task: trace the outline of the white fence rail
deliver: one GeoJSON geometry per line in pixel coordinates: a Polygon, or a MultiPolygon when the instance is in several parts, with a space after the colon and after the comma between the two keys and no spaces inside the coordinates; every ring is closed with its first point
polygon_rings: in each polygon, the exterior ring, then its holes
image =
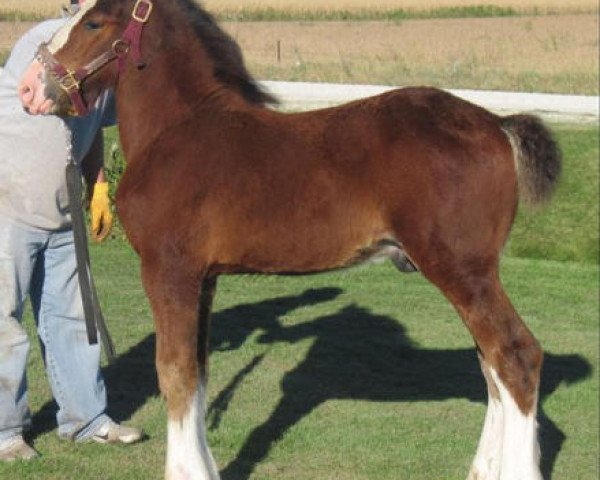
{"type": "MultiPolygon", "coordinates": [[[[569,95],[470,90],[447,90],[455,95],[499,114],[522,113],[534,113],[549,121],[585,123],[598,123],[600,116],[600,102],[598,96],[569,95]]],[[[369,85],[333,84],[321,83],[264,81],[260,83],[267,90],[273,93],[281,102],[281,108],[285,110],[305,110],[330,106],[382,93],[397,87],[369,85]]]]}
{"type": "MultiPolygon", "coordinates": [[[[599,96],[566,95],[531,93],[520,93],[496,91],[462,90],[447,90],[462,98],[499,114],[507,114],[520,112],[534,113],[549,121],[587,123],[597,123],[600,115],[599,96]]],[[[304,110],[335,105],[345,102],[385,92],[395,88],[386,86],[293,82],[262,81],[263,87],[281,100],[281,108],[285,110],[304,110]]]]}

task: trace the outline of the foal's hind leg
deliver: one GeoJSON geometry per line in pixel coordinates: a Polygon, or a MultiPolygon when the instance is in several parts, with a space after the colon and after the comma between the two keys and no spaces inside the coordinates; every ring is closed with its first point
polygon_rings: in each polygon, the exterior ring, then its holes
{"type": "Polygon", "coordinates": [[[177,266],[161,269],[141,263],[144,285],[153,310],[157,336],[156,364],[161,391],[166,399],[168,411],[168,425],[167,456],[165,478],[169,480],[219,480],[219,474],[206,440],[205,411],[205,399],[208,322],[215,285],[214,281],[205,281],[198,302],[198,283],[194,277],[177,266]]]}
{"type": "Polygon", "coordinates": [[[503,441],[504,417],[500,396],[498,388],[493,378],[489,367],[480,352],[478,352],[479,359],[483,375],[486,381],[488,392],[488,404],[484,424],[477,451],[467,480],[475,480],[483,478],[488,479],[498,479],[500,475],[500,463],[502,459],[502,439],[503,441]]]}
{"type": "Polygon", "coordinates": [[[443,280],[438,277],[438,282],[457,309],[474,338],[479,350],[483,370],[486,377],[491,402],[486,419],[479,448],[469,478],[481,480],[541,480],[536,415],[542,356],[539,344],[517,314],[501,286],[496,269],[487,274],[462,273],[443,280]],[[495,445],[492,435],[497,435],[501,445],[495,445]]]}

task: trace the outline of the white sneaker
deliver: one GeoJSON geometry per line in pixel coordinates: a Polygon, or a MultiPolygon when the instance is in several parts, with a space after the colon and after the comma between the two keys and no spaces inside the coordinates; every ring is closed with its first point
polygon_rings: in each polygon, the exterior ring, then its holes
{"type": "Polygon", "coordinates": [[[130,444],[141,440],[144,434],[141,430],[134,427],[129,427],[121,425],[109,419],[107,422],[102,425],[90,439],[95,442],[103,444],[112,443],[117,443],[130,444]]]}
{"type": "Polygon", "coordinates": [[[35,450],[24,441],[22,435],[16,435],[0,443],[0,461],[28,460],[39,456],[36,450],[35,450]]]}

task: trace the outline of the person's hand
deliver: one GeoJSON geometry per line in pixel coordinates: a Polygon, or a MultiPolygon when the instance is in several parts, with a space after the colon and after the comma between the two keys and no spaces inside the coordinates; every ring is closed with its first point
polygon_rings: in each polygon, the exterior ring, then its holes
{"type": "Polygon", "coordinates": [[[110,207],[110,203],[108,193],[108,182],[98,182],[94,184],[93,193],[90,204],[91,225],[90,226],[92,239],[96,242],[101,242],[107,237],[110,232],[112,227],[113,217],[110,207]]]}

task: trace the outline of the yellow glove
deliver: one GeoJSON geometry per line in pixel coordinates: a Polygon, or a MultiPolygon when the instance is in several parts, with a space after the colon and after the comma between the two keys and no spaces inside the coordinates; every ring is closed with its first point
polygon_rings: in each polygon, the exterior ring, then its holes
{"type": "Polygon", "coordinates": [[[99,182],[94,184],[93,195],[90,203],[91,229],[91,235],[93,240],[97,242],[101,242],[107,237],[110,232],[112,227],[113,217],[110,207],[110,203],[108,193],[108,182],[99,182]]]}

